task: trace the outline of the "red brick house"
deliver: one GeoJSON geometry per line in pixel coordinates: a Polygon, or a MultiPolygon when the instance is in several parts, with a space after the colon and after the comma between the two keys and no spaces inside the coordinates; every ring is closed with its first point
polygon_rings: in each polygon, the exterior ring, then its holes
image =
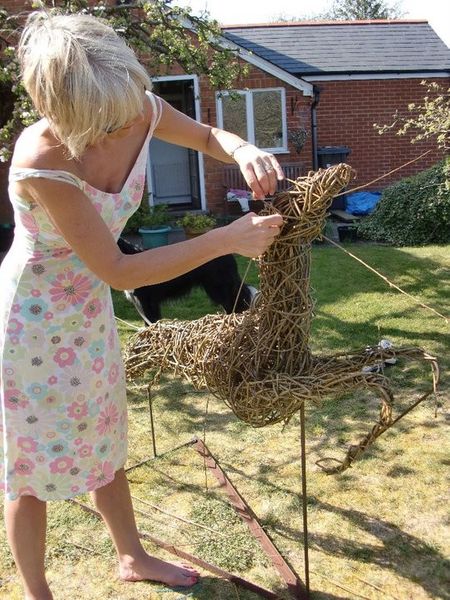
{"type": "MultiPolygon", "coordinates": [[[[232,103],[218,93],[214,94],[199,82],[202,121],[234,129],[242,135],[275,153],[281,164],[297,165],[302,173],[318,166],[324,166],[345,148],[349,151],[346,161],[358,171],[357,184],[367,183],[418,156],[430,147],[434,149],[427,157],[372,185],[371,189],[380,189],[392,182],[430,166],[442,156],[431,143],[410,144],[410,138],[392,133],[380,135],[372,125],[390,123],[395,112],[406,114],[408,104],[421,102],[427,91],[420,81],[435,81],[448,88],[450,83],[450,51],[426,21],[400,21],[307,22],[258,25],[229,26],[222,28],[226,41],[244,50],[241,56],[251,64],[249,76],[240,84],[241,102],[232,103]],[[306,143],[298,154],[290,138],[304,129],[308,134],[306,143]],[[272,131],[260,122],[269,119],[272,131]],[[336,155],[329,154],[329,146],[335,147],[336,155]],[[269,103],[272,110],[267,114],[269,103]]],[[[217,212],[224,211],[224,167],[209,158],[204,158],[206,207],[217,212]]]]}
{"type": "MultiPolygon", "coordinates": [[[[389,123],[396,110],[406,114],[408,103],[421,101],[426,92],[420,81],[436,81],[448,87],[450,83],[450,51],[426,21],[389,21],[311,22],[229,26],[223,28],[223,44],[239,49],[241,59],[249,64],[249,74],[237,85],[233,96],[226,90],[211,90],[205,76],[182,73],[178,68],[154,80],[155,91],[176,107],[202,122],[224,127],[274,153],[285,168],[287,176],[292,178],[333,161],[332,152],[340,152],[358,173],[357,184],[364,184],[414,158],[434,145],[425,143],[411,145],[407,137],[400,137],[392,133],[380,136],[372,125],[389,123]]],[[[236,167],[226,166],[207,156],[154,139],[150,146],[148,169],[149,200],[151,204],[168,203],[176,210],[207,210],[219,214],[228,213],[230,205],[224,198],[228,187],[245,187],[236,167]]],[[[376,190],[400,178],[417,172],[436,162],[441,155],[435,147],[426,158],[371,186],[376,190]]],[[[26,3],[14,2],[18,9],[26,3]]]]}

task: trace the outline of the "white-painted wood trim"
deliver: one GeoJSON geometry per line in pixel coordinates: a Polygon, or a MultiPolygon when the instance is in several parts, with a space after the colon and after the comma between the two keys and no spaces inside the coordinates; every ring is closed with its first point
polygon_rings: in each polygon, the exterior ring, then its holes
{"type": "MultiPolygon", "coordinates": [[[[255,144],[254,114],[253,105],[253,92],[277,91],[281,92],[281,109],[282,127],[283,135],[282,139],[283,147],[265,148],[263,149],[273,154],[289,153],[287,141],[287,125],[286,102],[286,90],[282,87],[274,88],[255,88],[240,90],[233,90],[233,92],[246,96],[247,135],[247,139],[250,143],[255,144]]],[[[230,95],[230,91],[216,92],[217,124],[219,128],[223,128],[223,112],[222,97],[226,95],[230,95]]]]}
{"type": "MultiPolygon", "coordinates": [[[[172,75],[152,77],[152,82],[193,80],[194,88],[194,97],[195,119],[200,122],[201,115],[200,92],[199,77],[196,75],[183,74],[181,75],[172,75]]],[[[199,165],[199,188],[201,207],[204,212],[207,207],[207,203],[205,183],[204,157],[202,152],[197,152],[199,165]]],[[[151,157],[149,151],[147,162],[147,172],[148,198],[150,206],[154,206],[154,201],[153,192],[154,186],[151,167],[151,157]]]]}
{"type": "Polygon", "coordinates": [[[238,51],[241,58],[247,62],[274,76],[302,92],[304,96],[313,96],[313,86],[303,78],[297,77],[274,65],[268,61],[249,51],[235,43],[221,36],[219,43],[224,47],[233,50],[238,51]]]}
{"type": "Polygon", "coordinates": [[[320,75],[302,76],[305,80],[313,82],[322,81],[340,81],[363,80],[382,80],[405,79],[413,79],[417,78],[421,79],[442,78],[450,78],[450,72],[445,73],[443,72],[411,72],[409,73],[393,73],[389,74],[385,73],[356,74],[328,75],[320,75]]]}

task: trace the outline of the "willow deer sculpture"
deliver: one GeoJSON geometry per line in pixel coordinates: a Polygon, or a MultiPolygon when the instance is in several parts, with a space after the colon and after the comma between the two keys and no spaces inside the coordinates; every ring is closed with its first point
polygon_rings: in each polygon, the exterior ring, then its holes
{"type": "Polygon", "coordinates": [[[319,465],[327,472],[340,472],[346,469],[376,438],[433,391],[432,389],[394,420],[392,411],[393,397],[387,378],[381,373],[373,372],[371,366],[390,358],[403,357],[428,361],[432,364],[434,390],[439,376],[436,360],[417,347],[393,349],[380,346],[370,347],[354,352],[329,356],[313,356],[309,345],[313,306],[310,288],[311,244],[321,233],[326,214],[334,196],[351,181],[354,171],[345,163],[307,174],[297,180],[292,190],[275,195],[271,202],[265,202],[262,214],[281,213],[284,223],[277,239],[260,259],[260,292],[250,309],[241,314],[209,315],[195,321],[162,320],[132,336],[125,351],[126,376],[131,380],[150,370],[156,371],[156,380],[162,371],[169,371],[190,381],[197,389],[206,388],[229,406],[238,418],[255,427],[288,421],[304,402],[319,402],[330,395],[360,388],[371,388],[381,396],[381,407],[379,419],[368,434],[356,445],[350,447],[344,460],[330,466],[319,465]]]}

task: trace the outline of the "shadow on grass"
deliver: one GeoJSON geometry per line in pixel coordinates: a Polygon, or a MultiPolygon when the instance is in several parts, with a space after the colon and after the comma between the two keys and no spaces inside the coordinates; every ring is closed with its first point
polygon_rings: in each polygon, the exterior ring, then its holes
{"type": "MultiPolygon", "coordinates": [[[[184,590],[181,588],[161,588],[155,591],[162,592],[161,598],[165,597],[162,593],[166,592],[175,591],[181,593],[175,600],[212,600],[213,598],[228,599],[251,600],[259,600],[262,596],[248,590],[242,586],[238,586],[229,581],[212,577],[203,576],[196,585],[188,590],[184,590]]],[[[311,589],[310,600],[351,600],[350,596],[337,596],[333,594],[313,591],[311,589]]],[[[290,600],[292,598],[283,587],[276,587],[271,590],[278,595],[280,599],[285,598],[290,600]]]]}
{"type": "MultiPolygon", "coordinates": [[[[410,580],[420,586],[434,598],[447,598],[444,585],[445,573],[450,572],[450,561],[440,552],[431,545],[402,530],[394,523],[368,515],[355,509],[345,509],[320,500],[312,495],[308,495],[308,506],[337,516],[348,521],[358,529],[375,537],[382,544],[371,544],[333,535],[309,533],[309,546],[333,557],[339,556],[347,560],[369,563],[392,571],[401,577],[410,580]]],[[[270,526],[279,536],[294,542],[303,544],[303,532],[288,526],[279,517],[261,522],[265,527],[270,526]]],[[[253,479],[276,492],[280,492],[291,497],[293,506],[301,513],[301,498],[286,487],[274,484],[263,477],[254,475],[253,479]]],[[[247,478],[249,475],[229,464],[224,467],[227,472],[247,478]]],[[[329,596],[324,595],[313,598],[325,598],[329,596]]],[[[389,473],[391,477],[399,474],[389,473]]]]}

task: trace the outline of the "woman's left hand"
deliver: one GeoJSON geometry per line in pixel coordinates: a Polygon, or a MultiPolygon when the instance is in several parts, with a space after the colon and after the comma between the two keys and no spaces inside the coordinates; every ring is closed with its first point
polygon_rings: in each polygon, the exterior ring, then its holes
{"type": "Polygon", "coordinates": [[[274,194],[277,186],[277,181],[284,179],[284,175],[283,171],[275,157],[271,154],[261,150],[251,144],[246,144],[236,149],[233,156],[240,169],[256,200],[262,200],[265,196],[274,194]]]}

